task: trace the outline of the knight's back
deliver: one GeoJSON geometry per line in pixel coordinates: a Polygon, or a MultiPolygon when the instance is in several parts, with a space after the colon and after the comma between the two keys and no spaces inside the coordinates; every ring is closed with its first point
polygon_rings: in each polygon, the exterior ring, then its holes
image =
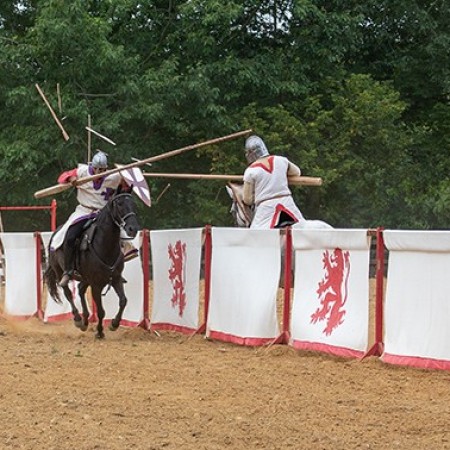
{"type": "Polygon", "coordinates": [[[244,174],[244,181],[253,181],[255,188],[255,202],[257,203],[267,198],[275,196],[291,195],[291,192],[288,186],[288,182],[287,175],[289,163],[288,159],[284,157],[276,155],[272,155],[256,161],[249,166],[244,174]]]}

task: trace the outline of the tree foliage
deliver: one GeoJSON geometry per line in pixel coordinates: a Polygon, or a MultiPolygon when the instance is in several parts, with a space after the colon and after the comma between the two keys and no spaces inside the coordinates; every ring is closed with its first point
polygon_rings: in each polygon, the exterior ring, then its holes
{"type": "MultiPolygon", "coordinates": [[[[446,2],[377,1],[245,0],[192,0],[188,1],[86,0],[14,0],[0,4],[0,99],[1,205],[45,204],[51,199],[33,200],[35,190],[55,184],[58,173],[88,159],[87,123],[89,115],[93,128],[117,142],[113,147],[93,135],[92,149],[103,148],[114,162],[126,163],[223,135],[251,127],[265,139],[271,152],[285,155],[300,165],[305,175],[324,177],[322,188],[293,188],[293,195],[307,218],[320,218],[340,227],[448,228],[450,221],[450,135],[449,8],[446,2]],[[34,86],[40,85],[71,138],[66,143],[34,86]]],[[[150,184],[155,204],[149,211],[140,205],[144,226],[152,228],[200,226],[206,223],[230,226],[229,201],[222,182],[172,181],[151,179],[150,184]]],[[[217,145],[156,163],[150,170],[180,172],[242,173],[245,167],[242,140],[217,145]]],[[[59,222],[63,221],[75,203],[74,192],[58,195],[59,222]]],[[[34,217],[28,220],[15,220],[9,227],[47,227],[34,217]]]]}

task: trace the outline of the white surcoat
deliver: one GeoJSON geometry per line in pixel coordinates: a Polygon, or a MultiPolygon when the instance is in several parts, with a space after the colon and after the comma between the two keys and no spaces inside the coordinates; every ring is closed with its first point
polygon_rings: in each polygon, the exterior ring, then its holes
{"type": "Polygon", "coordinates": [[[304,220],[303,216],[293,200],[291,192],[288,185],[288,180],[287,176],[289,164],[288,158],[276,155],[272,155],[268,157],[269,168],[257,161],[253,163],[245,170],[243,180],[253,184],[255,188],[254,196],[255,212],[250,228],[257,229],[267,229],[274,228],[278,220],[279,215],[284,211],[294,218],[297,222],[304,220]]]}
{"type": "MultiPolygon", "coordinates": [[[[80,220],[94,218],[103,207],[107,204],[108,200],[113,194],[121,182],[121,177],[119,173],[115,173],[104,178],[100,178],[77,186],[77,198],[78,204],[75,210],[69,217],[63,226],[56,233],[53,238],[52,243],[51,250],[55,250],[63,244],[68,228],[73,224],[80,220]]],[[[76,178],[79,179],[93,175],[93,170],[90,165],[80,164],[76,170],[76,178]]]]}

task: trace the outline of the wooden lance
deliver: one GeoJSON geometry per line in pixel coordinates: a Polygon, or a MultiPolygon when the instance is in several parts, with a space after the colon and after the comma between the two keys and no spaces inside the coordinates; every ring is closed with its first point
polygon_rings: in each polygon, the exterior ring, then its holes
{"type": "Polygon", "coordinates": [[[34,84],[38,92],[39,93],[50,112],[53,118],[60,129],[62,133],[65,140],[67,141],[69,140],[69,136],[57,116],[47,99],[45,95],[42,90],[38,84],[34,84]]]}
{"type": "MultiPolygon", "coordinates": [[[[164,173],[146,172],[142,174],[146,177],[157,178],[189,179],[198,180],[219,180],[239,182],[243,182],[243,175],[208,174],[173,173],[164,173]]],[[[319,177],[293,176],[288,177],[289,184],[295,186],[322,186],[322,179],[319,177]]]]}
{"type": "Polygon", "coordinates": [[[239,132],[191,145],[167,152],[122,166],[97,174],[79,179],[72,183],[68,183],[58,184],[35,192],[34,197],[38,199],[44,197],[57,194],[66,190],[73,186],[75,187],[94,180],[125,170],[175,156],[185,152],[206,146],[220,143],[250,134],[253,130],[249,129],[244,131],[239,132]]]}
{"type": "Polygon", "coordinates": [[[116,143],[107,137],[99,133],[90,127],[86,126],[88,127],[85,127],[86,130],[96,135],[107,142],[115,146],[116,146],[116,143]]]}

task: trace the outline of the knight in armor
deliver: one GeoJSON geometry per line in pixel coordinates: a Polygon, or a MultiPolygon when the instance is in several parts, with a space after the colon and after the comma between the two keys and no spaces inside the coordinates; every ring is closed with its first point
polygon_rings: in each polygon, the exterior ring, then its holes
{"type": "Polygon", "coordinates": [[[243,202],[249,206],[254,205],[254,214],[250,228],[255,229],[283,228],[304,220],[303,216],[293,199],[288,184],[288,176],[298,176],[302,174],[300,168],[285,157],[270,154],[264,142],[259,136],[254,135],[247,138],[245,144],[245,154],[248,164],[243,176],[244,184],[243,202]]]}
{"type": "MultiPolygon", "coordinates": [[[[107,203],[109,199],[120,185],[127,186],[119,173],[114,173],[107,176],[96,179],[77,186],[77,198],[78,204],[75,210],[70,216],[63,226],[55,235],[52,242],[52,249],[56,249],[64,244],[64,272],[60,284],[63,287],[67,286],[71,279],[76,278],[75,267],[76,241],[80,237],[87,222],[95,218],[98,213],[107,203]]],[[[93,157],[91,163],[87,164],[79,164],[77,168],[62,173],[58,178],[58,183],[73,183],[78,179],[90,176],[104,172],[108,169],[108,163],[107,154],[97,149],[97,153],[93,157]]],[[[137,249],[134,249],[137,257],[137,249]]]]}

